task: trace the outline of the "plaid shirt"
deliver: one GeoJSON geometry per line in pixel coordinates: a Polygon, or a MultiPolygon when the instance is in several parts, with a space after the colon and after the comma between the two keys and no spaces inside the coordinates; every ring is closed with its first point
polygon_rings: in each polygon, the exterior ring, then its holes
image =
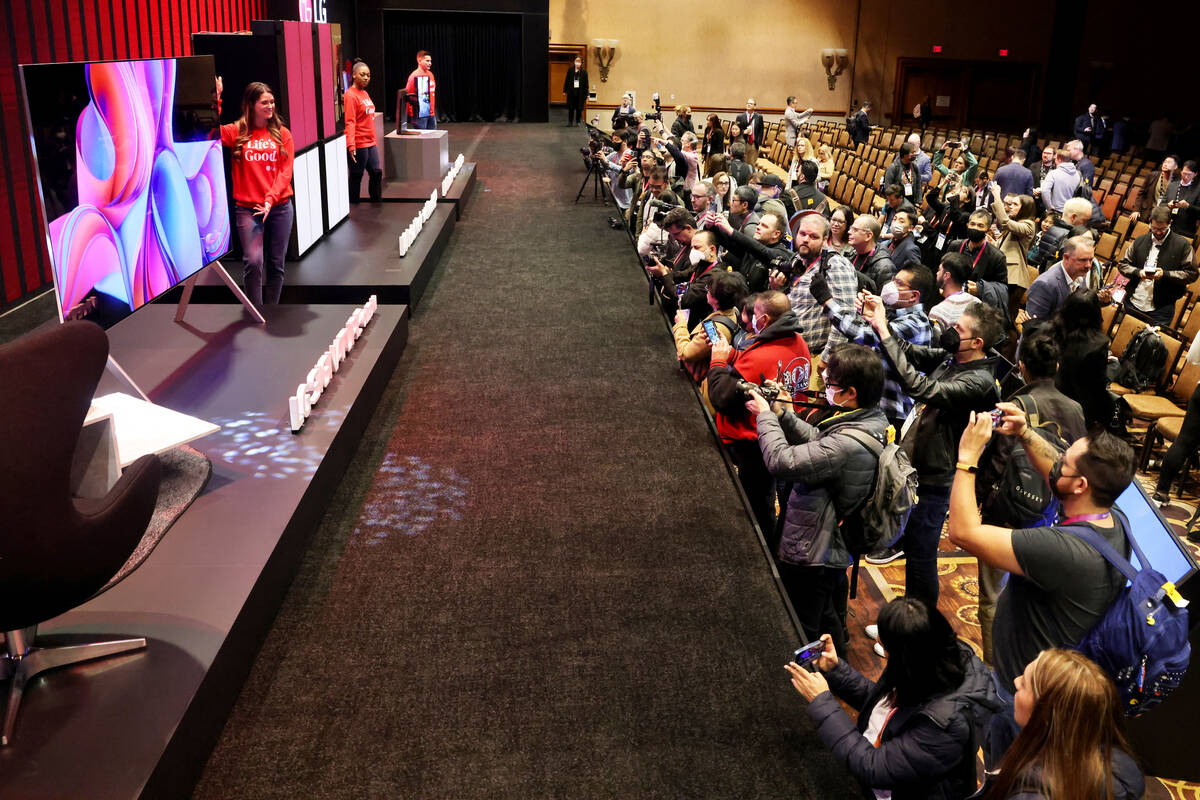
{"type": "MultiPolygon", "coordinates": [[[[816,302],[809,290],[814,266],[794,277],[787,293],[791,305],[799,318],[802,334],[812,354],[820,353],[823,360],[833,346],[847,340],[842,332],[833,328],[821,305],[816,302]]],[[[830,254],[827,258],[826,278],[835,302],[852,307],[858,290],[857,274],[852,264],[840,254],[830,254]]]]}
{"type": "MultiPolygon", "coordinates": [[[[893,335],[914,345],[930,345],[932,334],[931,324],[920,303],[908,308],[888,309],[889,327],[893,335]]],[[[872,326],[862,317],[854,313],[852,309],[844,308],[834,299],[825,306],[825,313],[835,327],[850,341],[880,351],[880,341],[872,326]]],[[[885,378],[880,407],[890,420],[904,419],[909,414],[915,401],[904,393],[898,380],[896,369],[887,358],[883,358],[885,378]]]]}

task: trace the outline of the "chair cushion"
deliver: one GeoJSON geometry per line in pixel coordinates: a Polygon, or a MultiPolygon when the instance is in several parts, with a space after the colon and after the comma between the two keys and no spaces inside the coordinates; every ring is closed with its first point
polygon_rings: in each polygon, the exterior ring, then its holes
{"type": "Polygon", "coordinates": [[[1154,389],[1146,389],[1139,393],[1118,383],[1112,382],[1109,386],[1109,390],[1118,395],[1125,396],[1129,396],[1135,394],[1154,396],[1154,389]]]}
{"type": "Polygon", "coordinates": [[[1126,394],[1124,397],[1134,416],[1140,418],[1184,417],[1185,409],[1180,408],[1168,399],[1158,395],[1132,394],[1126,394]]]}
{"type": "Polygon", "coordinates": [[[1166,441],[1173,441],[1177,439],[1179,435],[1184,417],[1180,416],[1178,417],[1165,417],[1157,421],[1157,430],[1163,436],[1166,441]]]}

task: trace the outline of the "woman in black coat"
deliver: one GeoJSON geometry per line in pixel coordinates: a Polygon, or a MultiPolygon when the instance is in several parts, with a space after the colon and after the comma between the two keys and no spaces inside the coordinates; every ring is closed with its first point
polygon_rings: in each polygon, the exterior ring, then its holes
{"type": "Polygon", "coordinates": [[[1087,426],[1108,426],[1113,417],[1113,402],[1108,390],[1107,368],[1110,341],[1101,329],[1101,306],[1097,293],[1090,290],[1079,290],[1070,295],[1054,319],[1054,335],[1060,345],[1060,365],[1055,384],[1062,393],[1075,400],[1082,406],[1087,426]]]}
{"type": "Polygon", "coordinates": [[[838,657],[829,634],[823,634],[824,649],[813,673],[793,662],[786,666],[796,690],[809,701],[808,713],[817,727],[820,738],[860,781],[866,797],[876,797],[874,790],[890,790],[892,800],[966,798],[975,791],[976,732],[1000,706],[989,671],[967,645],[960,643],[943,615],[915,598],[899,598],[886,605],[878,617],[879,640],[888,653],[888,664],[877,683],[867,679],[838,657]],[[857,723],[845,713],[837,697],[858,710],[857,723]]]}
{"type": "Polygon", "coordinates": [[[710,168],[711,158],[715,155],[725,153],[725,140],[724,133],[720,119],[714,114],[710,114],[707,118],[707,123],[703,133],[701,151],[702,161],[705,170],[704,174],[706,177],[714,175],[716,171],[710,168]]]}

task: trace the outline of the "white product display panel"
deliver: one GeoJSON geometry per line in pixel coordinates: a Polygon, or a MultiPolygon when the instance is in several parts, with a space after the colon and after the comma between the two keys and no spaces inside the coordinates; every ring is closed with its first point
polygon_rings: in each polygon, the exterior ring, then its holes
{"type": "Polygon", "coordinates": [[[345,150],[345,136],[343,135],[325,143],[326,208],[328,220],[328,225],[331,229],[348,216],[349,210],[348,165],[345,150]]]}
{"type": "Polygon", "coordinates": [[[320,205],[321,199],[319,176],[319,154],[315,148],[295,157],[293,171],[293,184],[295,195],[295,209],[298,253],[303,254],[316,242],[322,232],[320,205]],[[316,208],[315,217],[312,211],[316,208]]]}

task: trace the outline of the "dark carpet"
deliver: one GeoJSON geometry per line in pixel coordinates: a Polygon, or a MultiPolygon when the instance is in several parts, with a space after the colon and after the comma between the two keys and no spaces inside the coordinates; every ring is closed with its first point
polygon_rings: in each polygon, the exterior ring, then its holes
{"type": "Polygon", "coordinates": [[[478,139],[479,184],[413,324],[407,350],[262,649],[196,791],[195,797],[858,797],[851,780],[818,740],[782,667],[797,640],[759,544],[686,379],[679,371],[659,312],[650,306],[627,240],[604,224],[609,209],[573,200],[582,177],[580,130],[548,125],[453,126],[451,156],[478,139]]]}

